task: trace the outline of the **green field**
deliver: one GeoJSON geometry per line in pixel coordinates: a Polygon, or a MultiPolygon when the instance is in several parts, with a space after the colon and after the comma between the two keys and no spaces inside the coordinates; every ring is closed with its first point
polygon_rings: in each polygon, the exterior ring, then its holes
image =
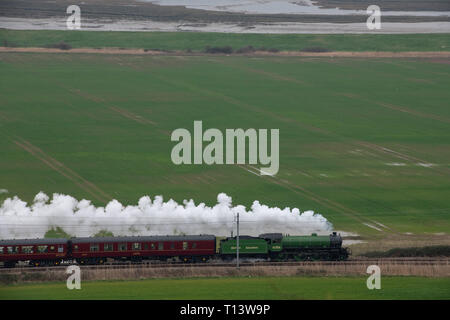
{"type": "Polygon", "coordinates": [[[248,299],[268,300],[287,299],[428,299],[450,299],[450,278],[393,277],[382,277],[380,290],[368,290],[366,286],[366,278],[354,277],[301,277],[269,278],[220,278],[184,279],[162,279],[131,281],[110,281],[82,282],[80,290],[68,290],[64,282],[58,283],[28,284],[0,286],[0,299],[98,299],[187,299],[191,300],[202,299],[212,300],[216,299],[233,300],[248,299]]]}
{"type": "Polygon", "coordinates": [[[99,48],[103,47],[136,48],[166,50],[183,50],[202,51],[207,46],[231,46],[234,50],[251,45],[256,48],[261,47],[292,51],[314,47],[318,47],[332,51],[450,51],[450,34],[415,34],[397,35],[381,34],[375,35],[359,34],[318,34],[314,35],[308,34],[243,34],[196,32],[117,32],[97,31],[93,32],[77,31],[25,31],[0,29],[0,46],[37,47],[47,47],[63,41],[74,48],[99,48]]]}
{"type": "Polygon", "coordinates": [[[449,210],[450,170],[450,64],[428,59],[360,59],[216,56],[170,56],[8,53],[0,53],[0,188],[10,191],[0,195],[0,201],[14,194],[29,202],[41,190],[49,194],[56,192],[92,200],[102,206],[114,197],[125,204],[135,204],[142,195],[160,195],[180,201],[191,198],[211,205],[216,203],[217,193],[224,192],[233,197],[233,203],[249,206],[256,199],[270,206],[296,207],[321,213],[339,229],[369,235],[448,232],[450,228],[449,210]],[[224,165],[173,165],[170,156],[172,146],[169,134],[178,127],[193,130],[193,120],[202,120],[204,128],[269,128],[280,128],[280,170],[276,177],[261,177],[247,171],[248,166],[224,165]],[[367,226],[377,222],[384,224],[381,232],[367,226]]]}

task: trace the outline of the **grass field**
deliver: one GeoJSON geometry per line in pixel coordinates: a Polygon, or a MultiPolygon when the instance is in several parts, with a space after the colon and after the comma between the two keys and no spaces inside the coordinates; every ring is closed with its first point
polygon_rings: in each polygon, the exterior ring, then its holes
{"type": "Polygon", "coordinates": [[[207,46],[231,46],[234,50],[251,45],[257,48],[261,47],[295,51],[313,47],[320,47],[332,51],[446,51],[450,51],[450,38],[448,34],[417,34],[397,35],[381,34],[377,35],[339,34],[319,34],[315,35],[303,34],[238,34],[195,32],[109,32],[97,31],[93,32],[73,31],[25,31],[0,29],[0,46],[46,47],[63,41],[75,48],[81,48],[86,47],[90,48],[109,47],[154,49],[165,50],[183,50],[202,51],[207,46]]]}
{"type": "Polygon", "coordinates": [[[293,207],[320,212],[334,224],[335,228],[370,235],[447,232],[450,228],[449,209],[450,107],[450,65],[439,60],[411,59],[352,59],[216,56],[168,56],[0,53],[0,189],[7,189],[9,194],[0,194],[0,201],[12,194],[30,202],[38,191],[64,193],[93,200],[97,204],[104,204],[114,197],[126,204],[134,203],[144,194],[159,195],[179,201],[188,198],[214,205],[218,193],[224,192],[233,197],[233,204],[250,205],[255,198],[270,206],[293,207]],[[170,159],[171,148],[170,133],[177,128],[193,129],[193,120],[203,120],[203,128],[280,128],[280,170],[275,178],[257,176],[236,165],[208,166],[175,166],[170,159]],[[366,226],[377,222],[383,224],[379,231],[366,226]]]}
{"type": "Polygon", "coordinates": [[[289,277],[287,278],[222,278],[186,279],[167,279],[132,281],[110,281],[82,282],[80,290],[68,290],[64,282],[57,283],[31,284],[0,286],[0,299],[109,299],[205,299],[210,300],[219,299],[232,300],[249,299],[266,299],[270,300],[285,299],[443,299],[450,299],[450,278],[441,278],[437,279],[414,277],[381,277],[381,290],[368,290],[366,286],[366,278],[354,277],[289,277]]]}

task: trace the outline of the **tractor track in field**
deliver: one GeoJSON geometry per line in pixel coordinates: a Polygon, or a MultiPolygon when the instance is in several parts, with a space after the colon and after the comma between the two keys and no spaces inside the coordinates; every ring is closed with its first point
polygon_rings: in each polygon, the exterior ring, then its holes
{"type": "Polygon", "coordinates": [[[160,133],[170,136],[170,133],[157,127],[157,123],[144,117],[134,113],[130,111],[119,107],[109,102],[102,97],[92,94],[84,92],[79,89],[68,87],[59,83],[58,86],[68,91],[72,94],[82,97],[82,98],[93,102],[99,104],[101,104],[106,107],[110,110],[128,119],[141,124],[154,126],[160,133]]]}
{"type": "MultiPolygon", "coordinates": [[[[354,259],[343,261],[306,261],[284,262],[240,262],[240,268],[257,267],[291,267],[314,266],[335,266],[339,265],[344,266],[373,265],[387,265],[430,266],[450,266],[450,259],[446,258],[391,258],[365,259],[354,259]]],[[[223,263],[183,263],[111,263],[100,265],[80,265],[81,270],[131,269],[144,269],[191,268],[236,268],[235,262],[223,263]]],[[[38,267],[28,266],[24,266],[12,268],[0,268],[0,274],[12,274],[24,272],[47,272],[64,270],[69,265],[61,265],[59,266],[44,266],[38,267]]]]}
{"type": "Polygon", "coordinates": [[[404,106],[395,105],[391,103],[381,102],[363,98],[359,95],[352,93],[334,93],[337,95],[343,96],[350,99],[357,99],[365,103],[373,103],[381,107],[400,112],[426,119],[430,119],[445,123],[450,123],[450,119],[443,116],[439,116],[434,114],[421,112],[419,111],[413,110],[404,106]]]}
{"type": "Polygon", "coordinates": [[[108,199],[111,199],[111,197],[98,187],[58,161],[43,151],[39,148],[33,145],[28,141],[20,137],[15,136],[15,140],[12,141],[19,147],[24,150],[28,152],[33,156],[45,164],[50,168],[59,173],[65,177],[73,182],[85,191],[92,195],[96,199],[105,203],[107,203],[108,199]]]}

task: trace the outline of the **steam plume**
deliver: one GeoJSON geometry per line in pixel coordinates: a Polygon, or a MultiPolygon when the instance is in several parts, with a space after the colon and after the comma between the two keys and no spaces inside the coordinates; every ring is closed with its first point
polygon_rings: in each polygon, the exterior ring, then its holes
{"type": "Polygon", "coordinates": [[[240,213],[240,233],[248,235],[258,235],[262,233],[279,232],[299,235],[314,232],[324,233],[332,230],[332,225],[321,215],[309,210],[301,213],[299,209],[268,207],[255,200],[248,212],[243,205],[232,206],[232,198],[221,192],[217,198],[217,204],[212,207],[208,207],[203,203],[196,205],[193,200],[184,200],[182,205],[171,199],[165,203],[162,196],[157,196],[152,200],[148,195],[140,198],[137,205],[124,206],[118,200],[112,200],[104,207],[95,207],[88,199],[79,201],[71,196],[54,193],[51,201],[45,193],[41,192],[35,196],[34,202],[30,206],[16,196],[6,199],[0,207],[0,239],[29,238],[42,238],[48,230],[59,227],[72,236],[92,236],[98,232],[106,230],[112,232],[115,236],[124,235],[162,235],[185,234],[213,234],[219,236],[228,236],[235,227],[234,220],[236,213],[240,213]]]}

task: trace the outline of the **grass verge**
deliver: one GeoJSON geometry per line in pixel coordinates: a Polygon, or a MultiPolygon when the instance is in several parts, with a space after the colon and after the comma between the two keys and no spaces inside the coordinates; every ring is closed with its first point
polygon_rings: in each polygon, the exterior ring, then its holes
{"type": "Polygon", "coordinates": [[[260,278],[214,278],[192,279],[166,279],[131,281],[104,281],[82,282],[82,290],[67,290],[65,282],[54,283],[0,286],[0,299],[154,299],[262,299],[276,300],[281,299],[448,299],[450,295],[450,278],[439,278],[435,279],[416,277],[382,277],[380,290],[368,290],[366,286],[366,277],[262,277],[260,278]]]}
{"type": "Polygon", "coordinates": [[[358,34],[244,34],[197,32],[121,32],[93,31],[13,30],[0,29],[0,45],[12,47],[47,47],[62,43],[73,48],[99,48],[106,47],[129,48],[176,51],[189,51],[198,52],[203,51],[208,47],[222,48],[227,47],[236,51],[251,46],[255,48],[263,48],[267,50],[298,51],[307,51],[313,48],[318,48],[322,51],[390,51],[394,52],[411,51],[450,51],[450,38],[448,34],[406,34],[398,35],[380,34],[376,35],[358,34]]]}

